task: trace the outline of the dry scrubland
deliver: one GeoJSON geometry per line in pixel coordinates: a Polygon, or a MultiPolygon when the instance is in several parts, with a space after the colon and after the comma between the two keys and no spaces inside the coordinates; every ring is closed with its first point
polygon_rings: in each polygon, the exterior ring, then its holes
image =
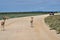
{"type": "Polygon", "coordinates": [[[56,30],[57,34],[60,34],[60,15],[55,15],[53,16],[49,16],[45,18],[45,22],[48,24],[51,29],[49,30],[56,30]]]}

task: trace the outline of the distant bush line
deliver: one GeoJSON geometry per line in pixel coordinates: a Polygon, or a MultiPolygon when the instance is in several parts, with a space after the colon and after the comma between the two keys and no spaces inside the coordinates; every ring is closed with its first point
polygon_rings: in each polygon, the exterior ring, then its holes
{"type": "Polygon", "coordinates": [[[34,16],[44,14],[49,14],[46,12],[1,12],[0,15],[0,21],[2,18],[2,16],[7,16],[11,18],[21,17],[30,16],[34,16]]]}

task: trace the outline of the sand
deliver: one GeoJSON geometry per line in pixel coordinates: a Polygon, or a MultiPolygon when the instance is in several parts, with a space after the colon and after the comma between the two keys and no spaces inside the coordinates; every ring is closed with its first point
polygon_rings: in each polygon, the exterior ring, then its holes
{"type": "MultiPolygon", "coordinates": [[[[32,16],[34,17],[33,21],[34,19],[33,26],[32,28],[31,26],[31,22],[30,24],[31,16],[27,17],[13,18],[6,20],[5,29],[5,31],[1,31],[1,24],[0,27],[0,40],[60,40],[60,36],[58,34],[57,35],[55,30],[48,30],[50,29],[46,23],[45,25],[44,18],[50,15],[40,15],[38,16],[32,16]]],[[[1,19],[0,22],[2,21],[1,19]]]]}

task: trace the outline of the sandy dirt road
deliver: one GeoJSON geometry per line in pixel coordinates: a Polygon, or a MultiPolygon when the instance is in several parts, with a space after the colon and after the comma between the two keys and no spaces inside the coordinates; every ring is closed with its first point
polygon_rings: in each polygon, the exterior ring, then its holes
{"type": "MultiPolygon", "coordinates": [[[[44,18],[48,16],[49,15],[42,15],[38,16],[32,16],[34,17],[33,21],[34,20],[33,24],[34,22],[33,26],[34,26],[32,29],[30,21],[32,19],[30,17],[26,17],[16,18],[8,19],[6,22],[5,27],[5,31],[0,31],[0,36],[0,40],[60,40],[60,37],[54,32],[56,31],[53,31],[49,30],[49,29],[48,25],[45,24],[44,19],[44,18]]],[[[1,30],[1,24],[0,26],[0,30],[1,30]]],[[[1,22],[1,21],[0,20],[0,22],[1,22]]]]}

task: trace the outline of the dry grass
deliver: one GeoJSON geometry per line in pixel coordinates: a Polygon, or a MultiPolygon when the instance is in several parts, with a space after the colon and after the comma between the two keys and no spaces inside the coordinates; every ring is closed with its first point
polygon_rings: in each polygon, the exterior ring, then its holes
{"type": "Polygon", "coordinates": [[[45,22],[51,27],[49,28],[56,30],[57,33],[60,34],[60,15],[56,15],[52,16],[49,16],[45,18],[45,22]]]}

